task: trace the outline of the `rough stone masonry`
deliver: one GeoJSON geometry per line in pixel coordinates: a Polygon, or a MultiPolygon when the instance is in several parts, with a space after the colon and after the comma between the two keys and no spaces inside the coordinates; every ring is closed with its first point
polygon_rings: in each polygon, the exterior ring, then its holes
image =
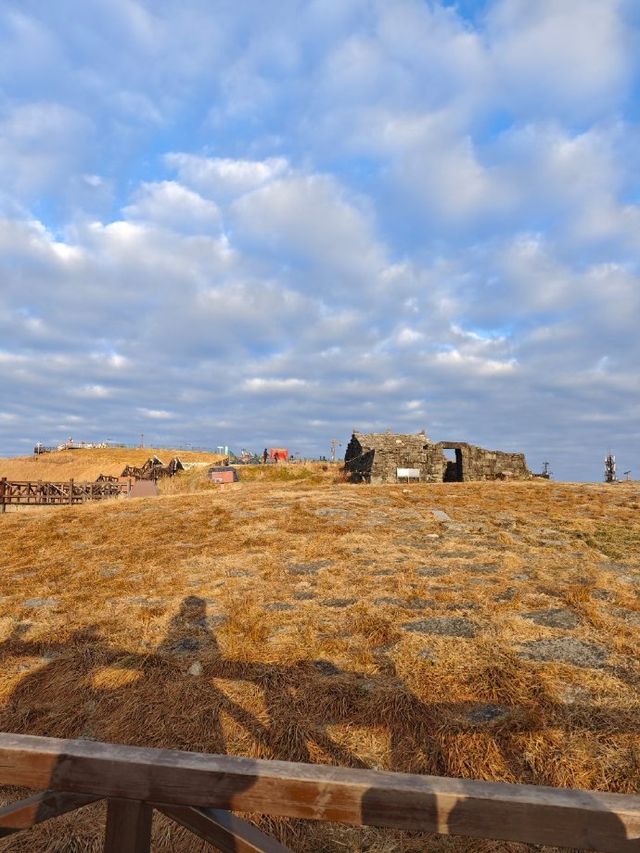
{"type": "Polygon", "coordinates": [[[344,470],[351,482],[390,483],[398,482],[403,479],[398,473],[408,469],[418,472],[418,479],[423,482],[470,481],[511,479],[528,480],[534,476],[527,466],[524,454],[488,450],[463,442],[432,442],[424,432],[416,434],[373,433],[369,434],[354,431],[346,450],[344,470]],[[452,451],[452,458],[447,458],[446,450],[452,451]]]}

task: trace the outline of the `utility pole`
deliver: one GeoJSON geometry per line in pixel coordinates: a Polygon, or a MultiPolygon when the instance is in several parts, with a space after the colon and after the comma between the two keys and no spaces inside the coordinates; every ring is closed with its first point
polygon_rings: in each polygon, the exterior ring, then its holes
{"type": "Polygon", "coordinates": [[[342,443],[336,439],[331,439],[331,461],[334,462],[336,461],[336,453],[337,447],[342,446],[342,443]]]}
{"type": "Polygon", "coordinates": [[[144,448],[144,433],[141,433],[141,445],[140,443],[141,448],[144,448]]]}

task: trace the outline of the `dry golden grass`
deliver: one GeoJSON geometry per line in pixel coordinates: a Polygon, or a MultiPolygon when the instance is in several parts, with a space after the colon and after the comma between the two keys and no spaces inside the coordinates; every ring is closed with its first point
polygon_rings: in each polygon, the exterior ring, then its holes
{"type": "MultiPolygon", "coordinates": [[[[250,472],[242,482],[222,488],[204,484],[202,471],[177,476],[161,497],[21,512],[0,517],[2,553],[0,728],[9,731],[244,755],[634,793],[640,788],[640,603],[639,487],[530,482],[358,487],[338,482],[335,469],[314,466],[310,474],[250,472]],[[411,622],[448,618],[448,625],[468,637],[439,634],[442,623],[426,621],[423,633],[411,629],[411,622]],[[527,642],[535,648],[556,659],[536,660],[524,656],[527,642]],[[538,624],[526,615],[542,613],[558,626],[538,624]],[[431,509],[447,511],[452,522],[437,522],[431,509]],[[561,660],[563,648],[578,655],[574,663],[561,660]]],[[[297,851],[524,851],[523,845],[428,837],[396,832],[264,819],[259,822],[297,851]]],[[[97,850],[102,809],[96,806],[0,843],[1,850],[97,850]]],[[[154,850],[197,851],[204,846],[167,822],[157,822],[154,850]]]]}
{"type": "Polygon", "coordinates": [[[100,474],[119,477],[126,465],[140,466],[151,456],[155,454],[166,464],[176,455],[184,462],[208,462],[213,464],[222,458],[218,454],[153,448],[100,448],[70,450],[46,454],[0,459],[0,477],[21,481],[32,480],[55,481],[66,481],[72,478],[78,481],[95,481],[100,474]]]}

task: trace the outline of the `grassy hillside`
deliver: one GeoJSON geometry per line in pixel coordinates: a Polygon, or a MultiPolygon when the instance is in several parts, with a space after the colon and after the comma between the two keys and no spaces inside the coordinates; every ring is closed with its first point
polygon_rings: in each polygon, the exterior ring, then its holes
{"type": "MultiPolygon", "coordinates": [[[[545,483],[489,483],[372,487],[336,483],[334,470],[287,482],[246,480],[230,488],[0,515],[2,595],[0,599],[0,730],[445,775],[630,792],[640,789],[640,490],[633,484],[614,486],[545,483]]],[[[295,851],[524,851],[525,845],[446,839],[300,822],[262,821],[295,851]]],[[[43,826],[29,836],[1,840],[0,850],[99,849],[101,805],[43,826]]],[[[161,820],[155,828],[155,850],[197,851],[203,846],[161,820]]]]}
{"type": "Polygon", "coordinates": [[[78,481],[93,481],[101,474],[119,476],[126,465],[140,466],[151,456],[155,454],[166,464],[174,456],[179,456],[183,462],[209,461],[213,463],[221,458],[218,454],[155,448],[128,449],[118,448],[70,450],[46,454],[35,457],[31,455],[22,457],[0,458],[0,477],[4,476],[12,480],[38,480],[61,481],[73,478],[78,481]]]}

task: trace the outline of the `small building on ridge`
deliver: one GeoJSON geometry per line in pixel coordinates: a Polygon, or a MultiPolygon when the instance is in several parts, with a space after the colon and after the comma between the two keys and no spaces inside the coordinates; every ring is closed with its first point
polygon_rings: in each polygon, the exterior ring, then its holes
{"type": "Polygon", "coordinates": [[[428,482],[457,482],[512,479],[525,480],[534,476],[527,466],[524,454],[489,450],[459,441],[432,442],[424,432],[416,434],[374,433],[368,434],[354,431],[346,450],[344,469],[351,482],[390,483],[415,481],[428,482]]]}

